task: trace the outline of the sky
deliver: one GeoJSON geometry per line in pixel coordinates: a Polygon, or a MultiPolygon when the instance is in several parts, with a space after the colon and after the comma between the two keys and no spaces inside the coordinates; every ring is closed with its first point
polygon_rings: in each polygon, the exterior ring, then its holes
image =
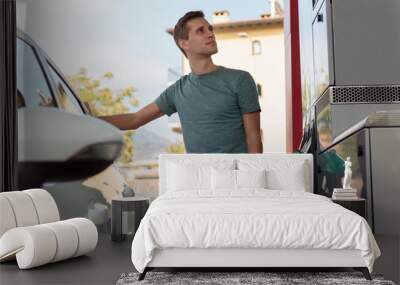
{"type": "MultiPolygon", "coordinates": [[[[174,42],[172,36],[166,33],[166,29],[174,26],[177,20],[186,12],[192,10],[202,10],[205,14],[207,19],[211,21],[213,12],[219,10],[229,10],[231,20],[242,20],[259,18],[261,14],[269,12],[269,2],[264,0],[123,0],[17,0],[17,26],[26,32],[39,44],[58,66],[64,74],[69,75],[77,73],[81,67],[87,68],[90,75],[96,77],[110,71],[114,74],[114,78],[109,82],[112,88],[118,89],[133,85],[137,90],[136,95],[140,102],[139,109],[151,102],[167,87],[168,79],[168,67],[180,71],[181,54],[174,42]]],[[[176,141],[180,138],[167,128],[168,118],[164,116],[143,127],[172,141],[176,141]]],[[[131,108],[135,111],[139,108],[131,108]]]]}

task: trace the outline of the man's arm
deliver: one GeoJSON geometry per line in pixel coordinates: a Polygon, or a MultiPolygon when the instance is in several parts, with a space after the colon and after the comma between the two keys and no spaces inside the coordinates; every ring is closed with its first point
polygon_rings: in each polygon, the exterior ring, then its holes
{"type": "Polygon", "coordinates": [[[243,120],[245,132],[248,151],[248,153],[262,153],[263,151],[263,147],[261,138],[260,123],[260,112],[253,112],[251,113],[247,113],[243,114],[243,120]]]}
{"type": "Polygon", "coordinates": [[[100,116],[97,118],[104,120],[122,130],[127,130],[136,129],[145,124],[164,115],[164,114],[160,109],[154,102],[147,105],[141,109],[137,112],[133,113],[115,115],[105,116],[100,116]]]}

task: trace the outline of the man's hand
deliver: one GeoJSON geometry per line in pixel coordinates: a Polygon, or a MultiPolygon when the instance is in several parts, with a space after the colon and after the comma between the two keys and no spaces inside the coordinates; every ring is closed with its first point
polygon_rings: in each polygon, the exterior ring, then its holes
{"type": "Polygon", "coordinates": [[[251,113],[247,113],[243,114],[243,120],[246,138],[248,153],[262,153],[263,151],[263,147],[261,138],[260,123],[260,112],[255,112],[251,113]]]}
{"type": "Polygon", "coordinates": [[[122,130],[129,130],[136,129],[145,124],[164,115],[164,114],[154,102],[147,105],[135,113],[122,114],[116,115],[104,116],[100,116],[97,118],[104,120],[122,130]]]}

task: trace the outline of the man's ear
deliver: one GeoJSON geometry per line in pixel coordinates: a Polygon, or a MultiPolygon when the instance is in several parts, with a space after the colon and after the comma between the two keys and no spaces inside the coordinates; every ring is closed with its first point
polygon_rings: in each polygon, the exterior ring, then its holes
{"type": "Polygon", "coordinates": [[[178,42],[180,47],[185,51],[188,49],[188,41],[184,39],[179,39],[178,42]]]}

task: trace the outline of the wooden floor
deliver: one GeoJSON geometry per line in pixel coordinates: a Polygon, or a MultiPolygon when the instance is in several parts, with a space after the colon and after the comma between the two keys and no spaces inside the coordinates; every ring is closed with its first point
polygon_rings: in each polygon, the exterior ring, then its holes
{"type": "MultiPolygon", "coordinates": [[[[99,235],[99,241],[96,250],[91,253],[87,256],[83,256],[27,270],[19,270],[16,261],[0,264],[0,285],[34,284],[115,284],[122,273],[131,272],[135,271],[131,261],[131,240],[127,240],[123,242],[112,242],[109,237],[104,233],[99,235]]],[[[376,262],[374,268],[375,273],[383,274],[386,279],[394,281],[396,284],[399,282],[400,266],[399,258],[400,254],[400,238],[385,238],[377,236],[377,240],[382,252],[382,256],[376,262]]],[[[304,271],[320,271],[317,269],[307,269],[304,271]]],[[[338,268],[334,269],[332,267],[331,271],[343,271],[338,268]]]]}

